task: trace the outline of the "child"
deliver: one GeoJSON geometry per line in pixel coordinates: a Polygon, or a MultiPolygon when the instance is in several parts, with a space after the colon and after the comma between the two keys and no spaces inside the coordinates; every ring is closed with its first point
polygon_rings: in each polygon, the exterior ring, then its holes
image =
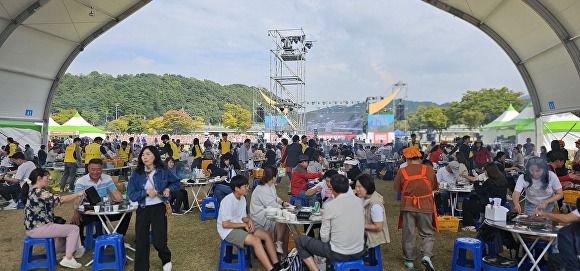
{"type": "Polygon", "coordinates": [[[219,212],[217,220],[217,231],[222,239],[231,243],[242,249],[244,245],[253,246],[256,256],[266,269],[276,271],[283,270],[282,266],[279,262],[270,232],[265,230],[256,230],[251,219],[247,215],[246,211],[247,205],[245,196],[249,190],[247,178],[241,175],[236,175],[231,179],[230,184],[233,192],[224,197],[220,204],[219,212]],[[265,242],[265,249],[261,242],[265,242]]]}

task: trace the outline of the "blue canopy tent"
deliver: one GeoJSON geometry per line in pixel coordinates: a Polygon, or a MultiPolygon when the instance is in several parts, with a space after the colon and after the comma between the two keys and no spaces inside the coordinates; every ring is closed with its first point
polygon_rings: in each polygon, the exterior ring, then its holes
{"type": "Polygon", "coordinates": [[[407,134],[399,129],[397,129],[394,131],[395,137],[403,137],[407,135],[407,134]]]}

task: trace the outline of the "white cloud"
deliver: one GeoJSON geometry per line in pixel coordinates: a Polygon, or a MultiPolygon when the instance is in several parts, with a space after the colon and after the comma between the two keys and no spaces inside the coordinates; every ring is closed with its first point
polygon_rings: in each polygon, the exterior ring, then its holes
{"type": "Polygon", "coordinates": [[[407,82],[409,99],[442,103],[459,99],[466,90],[506,86],[515,90],[526,92],[522,79],[504,52],[484,34],[465,22],[418,0],[400,0],[378,1],[367,0],[327,1],[320,0],[276,1],[261,0],[253,1],[200,1],[176,0],[172,1],[154,1],[96,40],[75,60],[69,69],[71,73],[88,73],[94,70],[114,74],[150,72],[155,73],[174,73],[213,81],[223,84],[238,83],[269,86],[269,43],[267,30],[302,27],[310,39],[316,40],[307,57],[307,100],[363,100],[367,96],[378,96],[390,93],[390,86],[400,80],[407,82]]]}

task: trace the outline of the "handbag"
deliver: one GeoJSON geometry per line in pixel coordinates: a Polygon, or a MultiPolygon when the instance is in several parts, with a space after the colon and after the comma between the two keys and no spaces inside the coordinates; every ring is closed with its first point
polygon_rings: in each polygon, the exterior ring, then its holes
{"type": "Polygon", "coordinates": [[[62,217],[58,216],[54,216],[53,219],[53,223],[58,224],[66,224],[66,220],[62,217]]]}
{"type": "MultiPolygon", "coordinates": [[[[164,201],[166,212],[167,215],[171,215],[173,212],[171,205],[167,200],[165,203],[164,201]]],[[[148,181],[150,182],[153,187],[154,189],[155,187],[155,186],[149,175],[149,174],[146,173],[148,181]]]]}

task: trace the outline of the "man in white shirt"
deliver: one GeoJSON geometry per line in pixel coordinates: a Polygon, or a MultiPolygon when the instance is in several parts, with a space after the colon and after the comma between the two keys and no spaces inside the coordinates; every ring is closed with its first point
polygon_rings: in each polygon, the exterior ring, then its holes
{"type": "Polygon", "coordinates": [[[334,199],[326,205],[323,215],[322,224],[320,231],[320,240],[312,237],[303,235],[295,237],[296,248],[300,257],[310,270],[319,270],[313,258],[314,254],[320,256],[327,258],[332,262],[337,261],[346,261],[361,258],[366,252],[364,241],[364,210],[361,202],[359,198],[348,195],[349,181],[345,176],[337,174],[331,177],[331,187],[333,191],[334,199]]]}
{"type": "Polygon", "coordinates": [[[237,175],[230,180],[230,187],[234,190],[221,201],[217,221],[217,229],[218,233],[222,239],[237,246],[239,248],[243,249],[245,245],[252,246],[257,258],[267,270],[272,270],[277,271],[283,269],[278,259],[270,231],[255,229],[253,222],[247,215],[246,210],[247,205],[245,196],[247,195],[249,188],[248,181],[243,175],[237,175]],[[265,249],[262,243],[265,242],[265,249]]]}
{"type": "MultiPolygon", "coordinates": [[[[331,186],[330,181],[332,176],[333,176],[339,173],[335,170],[327,170],[322,177],[324,180],[320,182],[313,187],[307,190],[306,193],[307,196],[310,196],[314,194],[319,193],[323,202],[321,207],[324,209],[327,203],[328,203],[334,199],[334,195],[331,186]]],[[[356,196],[352,190],[350,186],[349,187],[347,194],[354,196],[356,196]]]]}
{"type": "Polygon", "coordinates": [[[12,210],[17,209],[18,205],[19,198],[23,198],[22,204],[23,202],[24,204],[28,194],[28,184],[25,185],[25,181],[29,176],[32,170],[36,169],[36,165],[31,161],[27,161],[23,153],[21,152],[16,152],[12,157],[14,164],[18,165],[18,169],[7,173],[15,175],[12,177],[7,177],[3,174],[0,178],[2,180],[8,182],[9,185],[0,187],[0,194],[7,200],[9,200],[9,205],[4,208],[4,210],[12,210]],[[25,192],[23,197],[20,196],[22,192],[25,192]]]}
{"type": "MultiPolygon", "coordinates": [[[[458,172],[460,166],[457,161],[452,161],[446,166],[442,168],[437,171],[437,180],[440,184],[444,183],[447,188],[451,185],[455,185],[458,180],[458,175],[454,172],[458,172]]],[[[446,189],[441,189],[436,193],[440,196],[435,196],[437,209],[439,214],[446,214],[450,212],[448,202],[450,198],[449,191],[446,189]]]]}

